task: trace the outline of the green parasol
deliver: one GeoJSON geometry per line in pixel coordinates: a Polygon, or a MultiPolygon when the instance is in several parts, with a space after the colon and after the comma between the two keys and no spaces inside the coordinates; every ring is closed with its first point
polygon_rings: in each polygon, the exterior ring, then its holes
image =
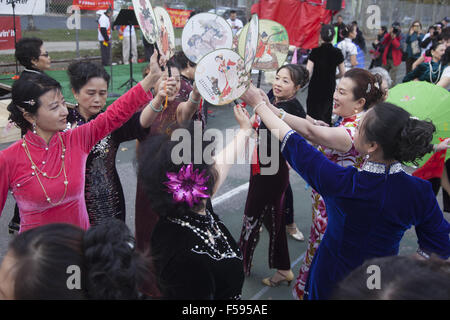
{"type": "MultiPolygon", "coordinates": [[[[442,87],[423,81],[412,81],[406,83],[400,84],[396,86],[389,91],[389,95],[387,102],[394,104],[408,111],[411,115],[423,120],[431,120],[436,127],[436,132],[431,143],[438,144],[440,138],[446,138],[450,137],[450,93],[442,87]]],[[[427,154],[423,159],[419,161],[420,167],[430,158],[431,154],[427,154]]],[[[446,159],[450,158],[450,152],[447,152],[446,159]]]]}

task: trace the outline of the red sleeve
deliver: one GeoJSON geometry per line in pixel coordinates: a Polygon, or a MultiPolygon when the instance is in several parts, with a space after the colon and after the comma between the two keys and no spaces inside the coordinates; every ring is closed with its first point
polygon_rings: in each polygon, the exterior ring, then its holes
{"type": "Polygon", "coordinates": [[[386,34],[383,39],[381,43],[383,46],[387,44],[390,39],[390,35],[388,34],[386,34]]]}
{"type": "Polygon", "coordinates": [[[0,152],[0,170],[1,174],[0,185],[0,217],[7,198],[9,187],[9,170],[4,154],[4,152],[0,152]]]}
{"type": "Polygon", "coordinates": [[[144,91],[140,83],[123,95],[107,108],[107,110],[85,125],[77,127],[70,132],[71,136],[70,139],[77,141],[75,142],[71,142],[79,145],[86,153],[89,153],[93,146],[100,140],[113,131],[117,129],[130,119],[135,112],[143,105],[148,103],[153,98],[151,94],[144,91]]]}

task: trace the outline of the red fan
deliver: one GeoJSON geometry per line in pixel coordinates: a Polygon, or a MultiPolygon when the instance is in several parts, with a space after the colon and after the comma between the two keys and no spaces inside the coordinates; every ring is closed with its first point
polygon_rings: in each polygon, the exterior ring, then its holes
{"type": "MultiPolygon", "coordinates": [[[[414,171],[412,175],[420,178],[425,180],[429,180],[433,178],[440,178],[442,175],[445,162],[446,153],[447,149],[434,153],[426,163],[421,167],[415,171],[414,171]]],[[[441,142],[446,139],[438,138],[441,142]]]]}

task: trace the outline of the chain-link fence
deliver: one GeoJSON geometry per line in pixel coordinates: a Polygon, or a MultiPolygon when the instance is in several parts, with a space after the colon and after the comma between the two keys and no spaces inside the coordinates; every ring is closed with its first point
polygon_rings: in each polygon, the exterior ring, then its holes
{"type": "Polygon", "coordinates": [[[373,11],[367,13],[371,6],[376,6],[380,9],[381,17],[380,25],[389,27],[395,22],[399,22],[404,30],[408,30],[412,23],[416,20],[420,21],[425,32],[428,27],[441,20],[445,17],[450,16],[450,0],[346,0],[346,8],[340,12],[345,22],[349,23],[356,20],[362,31],[368,35],[374,35],[377,31],[370,27],[367,22],[369,17],[373,11]]]}

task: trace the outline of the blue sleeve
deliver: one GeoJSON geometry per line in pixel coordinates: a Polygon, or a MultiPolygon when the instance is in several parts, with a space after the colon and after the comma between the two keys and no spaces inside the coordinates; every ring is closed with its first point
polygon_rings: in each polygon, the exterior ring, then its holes
{"type": "Polygon", "coordinates": [[[309,144],[306,140],[293,130],[291,130],[285,136],[282,143],[281,150],[284,157],[289,163],[292,168],[310,185],[322,196],[337,196],[345,194],[350,195],[353,191],[353,178],[356,168],[344,168],[330,161],[319,151],[309,144]]]}
{"type": "Polygon", "coordinates": [[[415,228],[418,239],[419,248],[428,253],[436,253],[444,259],[448,259],[450,256],[450,225],[443,215],[432,189],[431,184],[427,184],[427,192],[424,192],[425,196],[423,202],[428,204],[425,209],[423,217],[417,221],[415,228]]]}

